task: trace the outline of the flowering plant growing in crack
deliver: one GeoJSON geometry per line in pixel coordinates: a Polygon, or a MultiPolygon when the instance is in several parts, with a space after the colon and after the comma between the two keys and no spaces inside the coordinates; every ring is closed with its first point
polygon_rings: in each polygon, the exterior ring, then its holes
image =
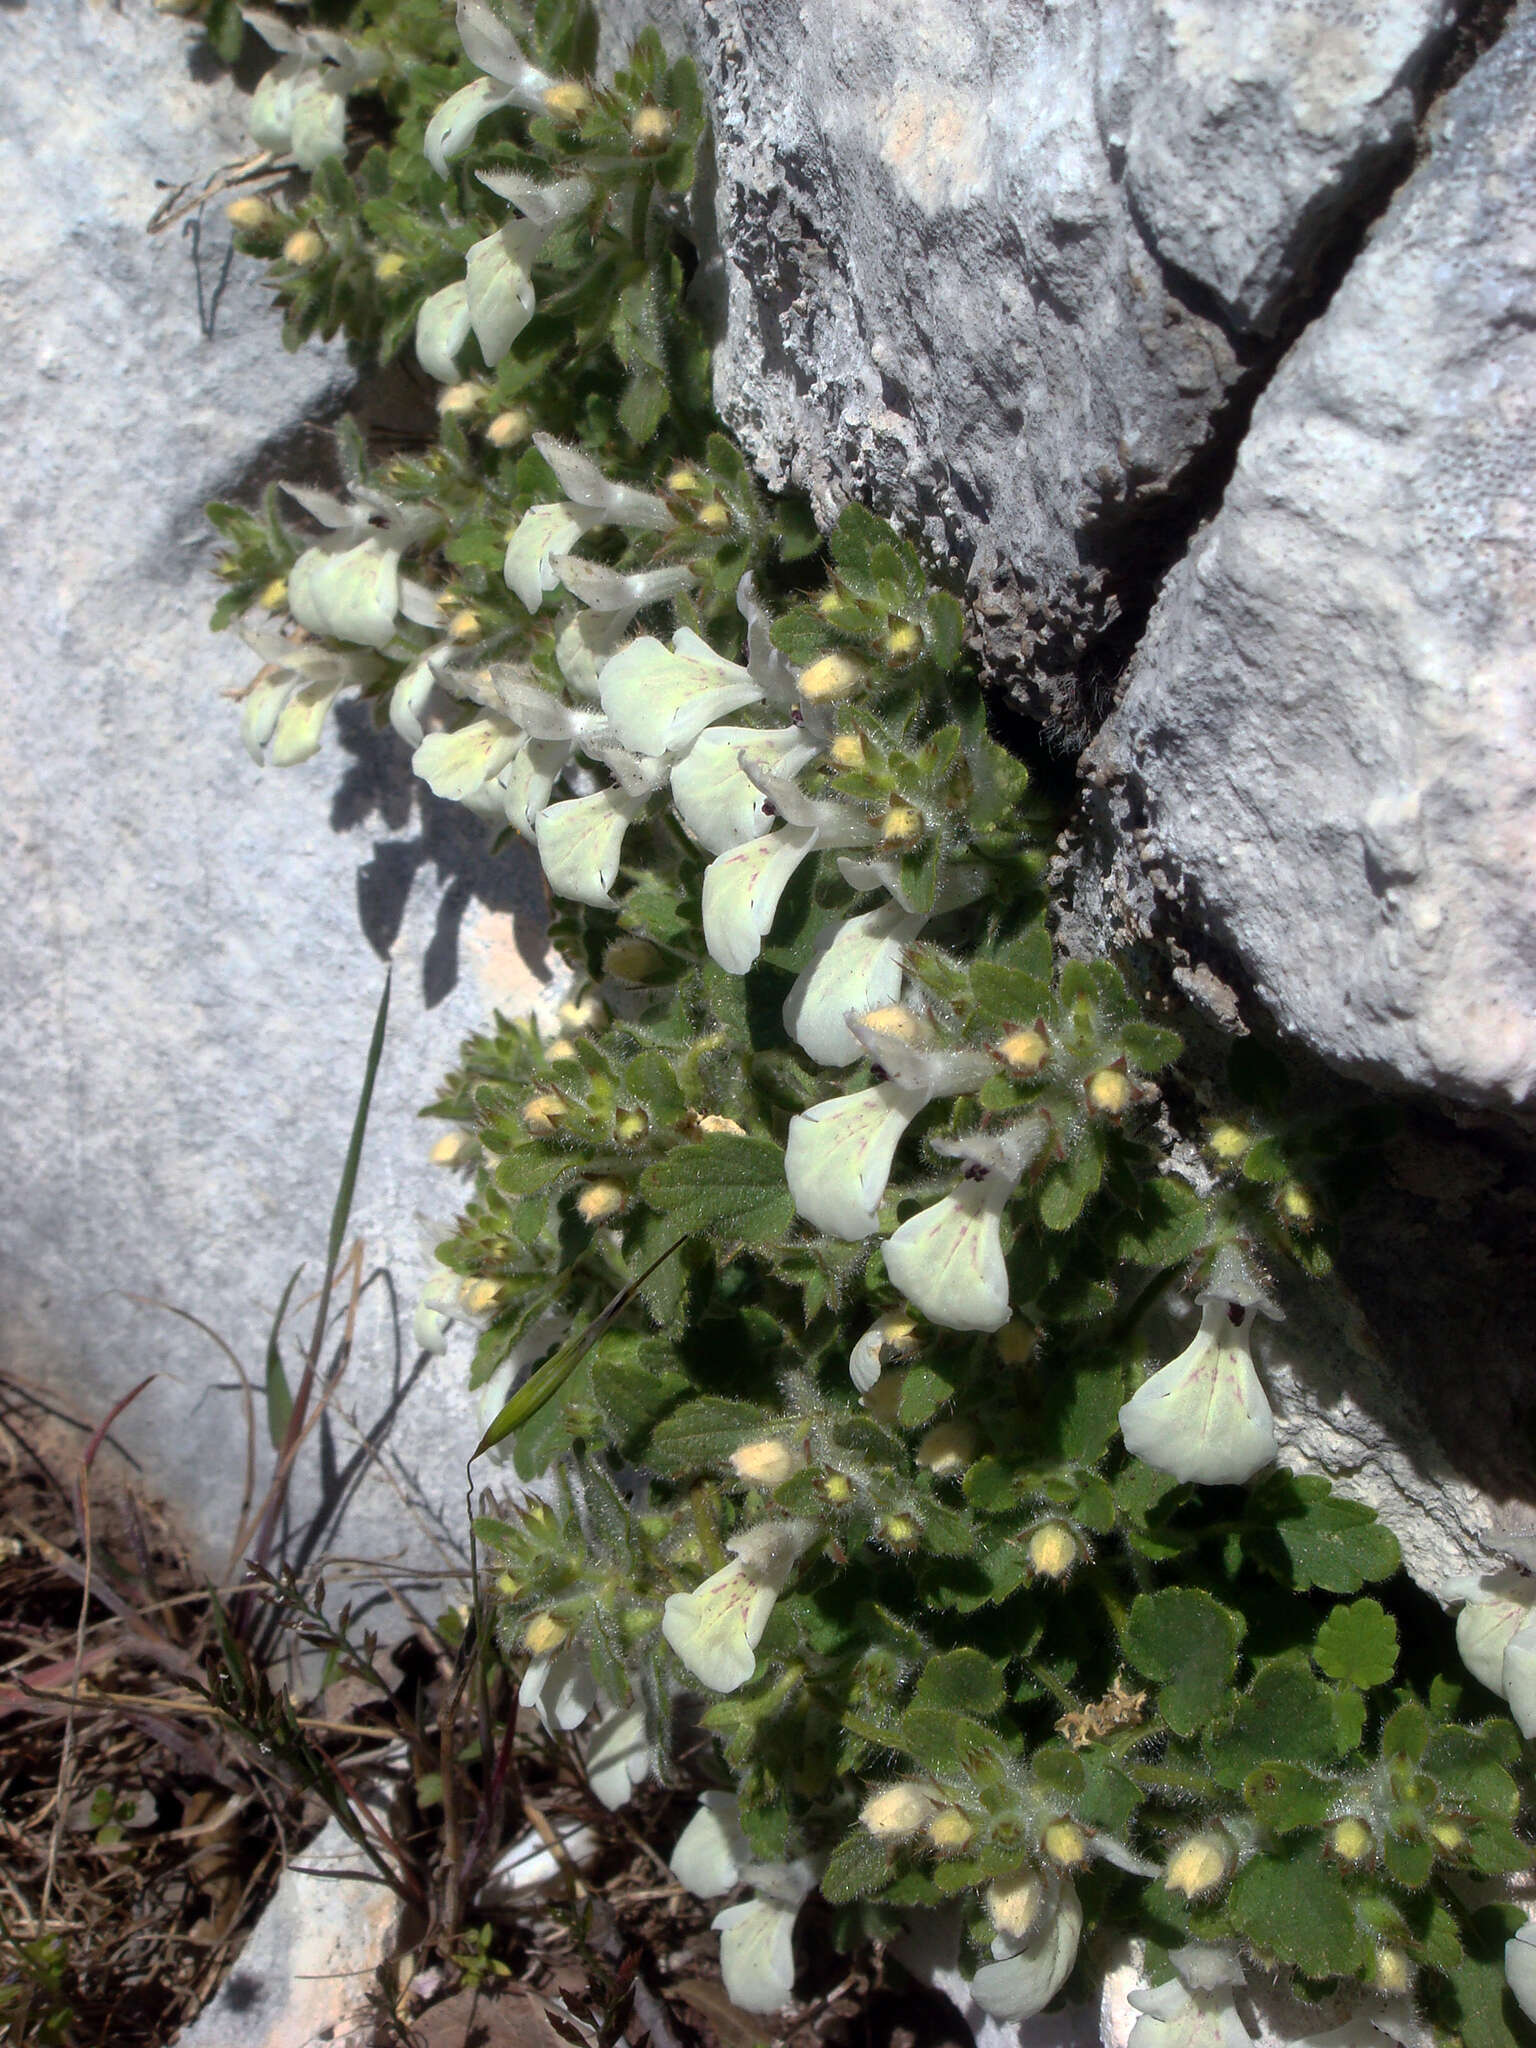
{"type": "Polygon", "coordinates": [[[1461,1665],[1369,1509],[1278,1463],[1263,1338],[1285,1270],[1326,1278],[1330,1227],[1371,1133],[1293,1119],[1274,1057],[1242,1040],[1225,1086],[1185,1074],[1166,1005],[1108,961],[1063,954],[1043,882],[1059,821],[999,743],[964,651],[964,608],[885,521],[850,504],[823,541],[802,505],[767,499],[709,407],[709,344],[690,306],[690,193],[706,115],[695,72],[647,30],[609,79],[594,76],[592,22],[571,0],[540,0],[525,20],[461,0],[457,30],[425,0],[398,0],[356,28],[384,119],[320,163],[306,197],[242,222],[298,334],[340,328],[362,359],[404,358],[435,391],[436,437],[393,451],[340,431],[343,496],[293,489],[256,511],[220,506],[225,602],[267,664],[244,699],[246,742],[275,765],[306,757],[335,695],[352,689],[396,728],[423,782],[541,864],[573,989],[553,1038],[501,1017],[470,1043],[433,1106],[463,1201],[417,1318],[429,1349],[473,1336],[472,1385],[490,1390],[486,1444],[548,1493],[484,1516],[503,1634],[549,1727],[583,1734],[605,1797],[673,1764],[676,1701],[703,1693],[717,1779],[674,1852],[680,1882],[717,1899],[727,1987],[754,2011],[793,2000],[796,1918],[817,1893],[839,1943],[901,1939],[915,1915],[955,1917],[976,2004],[1009,2022],[1090,1991],[1130,1936],[1144,1944],[1137,2039],[1251,2038],[1246,1986],[1271,1977],[1409,2041],[1425,2025],[1479,2048],[1523,2038],[1531,1975],[1506,1881],[1530,1868],[1531,1580],[1469,1587],[1461,1665]]]}

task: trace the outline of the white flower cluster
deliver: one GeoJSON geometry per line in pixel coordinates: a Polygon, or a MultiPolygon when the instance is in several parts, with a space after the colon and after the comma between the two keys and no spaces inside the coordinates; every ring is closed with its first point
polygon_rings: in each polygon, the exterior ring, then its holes
{"type": "Polygon", "coordinates": [[[688,1892],[702,1899],[720,1898],[742,1883],[752,1886],[753,1897],[719,1912],[711,1925],[720,1933],[720,1969],[729,1998],[745,2012],[768,2013],[779,2011],[791,1999],[795,1974],[792,1939],[799,1908],[816,1885],[821,1871],[812,1859],[770,1863],[756,1859],[741,1827],[737,1799],[722,1792],[707,1792],[674,1849],[670,1868],[688,1892]]]}
{"type": "Polygon", "coordinates": [[[345,148],[346,96],[374,78],[383,66],[380,57],[324,30],[294,24],[263,8],[243,7],[243,18],[279,56],[279,62],[261,78],[252,99],[249,122],[252,137],[261,147],[278,154],[291,154],[301,170],[313,171],[327,158],[340,155],[345,148]]]}
{"type": "Polygon", "coordinates": [[[1459,1589],[1465,1601],[1457,1620],[1456,1637],[1459,1655],[1473,1676],[1506,1701],[1523,1737],[1536,1739],[1536,1577],[1516,1568],[1485,1576],[1459,1589]]]}

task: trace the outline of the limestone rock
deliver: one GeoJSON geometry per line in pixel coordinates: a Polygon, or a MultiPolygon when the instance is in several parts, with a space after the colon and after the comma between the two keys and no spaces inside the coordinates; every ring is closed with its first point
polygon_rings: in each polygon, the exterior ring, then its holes
{"type": "Polygon", "coordinates": [[[170,1303],[217,1329],[260,1385],[266,1330],[290,1272],[305,1260],[294,1310],[315,1285],[383,974],[381,953],[396,960],[393,1015],[353,1217],[365,1245],[358,1337],[294,1509],[295,1542],[317,1509],[342,1550],[394,1561],[402,1576],[453,1566],[463,1529],[464,1459],[475,1429],[461,1355],[421,1362],[408,1332],[413,1291],[428,1267],[418,1215],[452,1217],[458,1190],[426,1162],[431,1137],[414,1113],[493,1006],[522,1011],[541,993],[543,891],[532,863],[486,861],[480,829],[414,787],[403,749],[353,715],[306,769],[261,773],[244,757],[224,690],[249,682],[257,661],[234,637],[208,633],[215,585],[202,503],[253,475],[291,476],[352,381],[339,350],[283,351],[256,265],[232,257],[220,201],[154,238],[144,228],[168,189],[250,155],[243,96],[229,80],[196,77],[188,27],[143,9],[62,0],[6,15],[0,177],[10,200],[0,262],[4,409],[16,421],[1,482],[9,600],[0,737],[0,947],[7,1134],[0,1228],[0,1361],[92,1425],[146,1373],[159,1375],[116,1426],[148,1482],[171,1498],[214,1572],[223,1572],[241,1501],[247,1435],[233,1367],[199,1331],[150,1303],[170,1303]]]}
{"type": "Polygon", "coordinates": [[[989,663],[1014,673],[1025,662],[1030,708],[1072,722],[1073,668],[1116,614],[1116,577],[1144,575],[1178,537],[1167,509],[1255,350],[1244,335],[1271,329],[1306,285],[1310,264],[1335,223],[1403,156],[1412,129],[1414,87],[1441,48],[1450,1],[1269,0],[1237,10],[1219,0],[1095,0],[1041,7],[1036,0],[919,0],[895,10],[877,0],[632,0],[622,13],[687,33],[707,75],[716,122],[718,275],[726,316],[716,364],[716,400],[770,484],[808,490],[823,518],[857,496],[906,525],[969,578],[989,663]]]}
{"type": "Polygon", "coordinates": [[[1280,1024],[1348,1073],[1509,1111],[1536,1101],[1536,129],[1531,116],[1536,9],[1523,5],[1499,41],[1443,101],[1429,156],[1402,190],[1322,317],[1303,336],[1260,399],[1221,510],[1168,580],[1134,663],[1123,703],[1090,754],[1100,768],[1126,777],[1146,827],[1146,849],[1190,919],[1237,959],[1280,1024]]]}

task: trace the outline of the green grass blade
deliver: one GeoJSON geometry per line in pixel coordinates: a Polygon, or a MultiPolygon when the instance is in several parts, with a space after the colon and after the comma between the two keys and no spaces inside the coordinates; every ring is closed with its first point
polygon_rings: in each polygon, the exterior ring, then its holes
{"type": "Polygon", "coordinates": [[[344,1168],[333,1208],[327,1254],[328,1275],[334,1272],[344,1239],[349,1218],[376,1076],[382,1053],[390,1001],[392,969],[387,974],[376,1017],[360,1096],[352,1127],[344,1168]]]}
{"type": "Polygon", "coordinates": [[[302,1263],[292,1274],[285,1288],[270,1331],[266,1349],[265,1396],[269,1437],[274,1450],[281,1450],[285,1441],[293,1408],[293,1398],[282,1360],[279,1339],[281,1329],[294,1288],[303,1270],[302,1263]]]}

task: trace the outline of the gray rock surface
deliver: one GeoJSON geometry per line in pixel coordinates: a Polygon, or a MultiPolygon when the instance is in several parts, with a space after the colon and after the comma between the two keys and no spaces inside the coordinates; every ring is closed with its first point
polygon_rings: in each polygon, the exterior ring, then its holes
{"type": "Polygon", "coordinates": [[[354,719],[306,769],[263,775],[245,759],[223,691],[250,679],[256,658],[205,623],[216,593],[201,503],[256,470],[290,475],[351,380],[338,352],[283,353],[255,265],[230,263],[221,205],[153,239],[143,230],[163,190],[249,154],[241,93],[194,76],[186,27],[142,9],[65,0],[5,15],[0,154],[9,225],[0,252],[1,387],[13,430],[1,485],[10,621],[0,658],[0,936],[5,1178],[0,1208],[0,1363],[90,1422],[149,1372],[158,1374],[116,1432],[222,1570],[240,1504],[246,1437],[232,1368],[201,1333],[145,1301],[171,1303],[219,1330],[260,1384],[266,1329],[292,1267],[308,1260],[295,1307],[316,1281],[387,952],[396,965],[394,1010],[353,1217],[369,1274],[355,1347],[295,1509],[295,1540],[318,1507],[330,1513],[329,1541],[352,1556],[396,1559],[403,1577],[455,1563],[472,1423],[461,1354],[421,1363],[408,1333],[413,1292],[426,1267],[417,1212],[451,1217],[457,1196],[426,1160],[432,1132],[413,1117],[468,1031],[540,994],[543,898],[535,869],[484,862],[478,829],[414,790],[402,749],[354,719]]]}
{"type": "Polygon", "coordinates": [[[1023,658],[1030,705],[1071,720],[1057,676],[1113,617],[1120,596],[1103,581],[1132,555],[1167,547],[1168,498],[1180,490],[1255,347],[1300,293],[1328,232],[1408,149],[1416,85],[1443,46],[1450,0],[1269,0],[1235,9],[1219,0],[1113,0],[1040,6],[1037,0],[920,0],[896,9],[871,0],[630,0],[621,18],[649,14],[689,37],[709,79],[716,123],[718,233],[727,316],[716,368],[716,399],[770,484],[807,489],[823,518],[854,496],[899,519],[969,577],[987,655],[1015,675],[1023,658]]]}
{"type": "Polygon", "coordinates": [[[1528,4],[1440,108],[1430,154],[1398,196],[1326,311],[1287,357],[1258,403],[1221,509],[1168,580],[1134,662],[1124,698],[1089,759],[1126,781],[1145,828],[1142,851],[1186,915],[1235,958],[1280,1024],[1344,1071],[1507,1111],[1536,1102],[1536,127],[1531,120],[1536,11],[1528,4]]]}

